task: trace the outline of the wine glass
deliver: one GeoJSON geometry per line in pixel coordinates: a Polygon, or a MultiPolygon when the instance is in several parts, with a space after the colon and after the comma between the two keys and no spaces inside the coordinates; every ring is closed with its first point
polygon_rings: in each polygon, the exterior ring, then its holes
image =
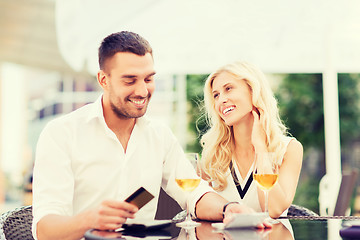
{"type": "Polygon", "coordinates": [[[264,213],[268,215],[269,217],[268,208],[268,194],[270,190],[271,190],[278,180],[278,176],[279,170],[277,162],[275,158],[275,153],[271,152],[264,152],[260,153],[256,153],[255,160],[253,176],[253,178],[257,184],[258,187],[264,192],[265,200],[265,206],[264,213]]]}
{"type": "Polygon", "coordinates": [[[200,223],[192,220],[189,209],[189,196],[192,191],[195,190],[200,183],[201,179],[201,171],[197,171],[200,169],[198,166],[200,164],[199,157],[198,153],[186,153],[186,158],[188,162],[178,161],[176,169],[176,173],[175,180],[179,187],[188,194],[187,201],[187,214],[185,220],[176,224],[178,227],[187,228],[192,228],[200,225],[200,223]]]}

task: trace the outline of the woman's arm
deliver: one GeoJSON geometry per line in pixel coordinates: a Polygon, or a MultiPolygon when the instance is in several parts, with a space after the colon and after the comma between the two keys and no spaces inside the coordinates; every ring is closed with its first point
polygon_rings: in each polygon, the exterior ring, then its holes
{"type": "MultiPolygon", "coordinates": [[[[283,211],[287,209],[291,204],[295,195],[299,177],[302,165],[303,152],[303,148],[301,143],[296,140],[292,140],[289,144],[279,171],[279,178],[277,184],[270,190],[269,195],[269,212],[270,216],[275,218],[281,215],[283,211]]],[[[262,191],[258,189],[259,198],[262,208],[264,208],[264,195],[262,191]]]]}

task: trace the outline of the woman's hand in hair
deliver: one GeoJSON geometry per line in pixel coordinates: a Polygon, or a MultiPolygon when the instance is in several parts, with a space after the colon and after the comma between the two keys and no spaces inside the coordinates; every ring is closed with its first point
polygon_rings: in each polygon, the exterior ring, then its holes
{"type": "Polygon", "coordinates": [[[266,136],[265,131],[263,127],[264,126],[263,121],[264,123],[263,114],[263,110],[261,109],[257,109],[255,108],[252,112],[254,120],[253,125],[251,138],[252,140],[252,145],[254,146],[255,152],[267,152],[266,141],[266,136]]]}

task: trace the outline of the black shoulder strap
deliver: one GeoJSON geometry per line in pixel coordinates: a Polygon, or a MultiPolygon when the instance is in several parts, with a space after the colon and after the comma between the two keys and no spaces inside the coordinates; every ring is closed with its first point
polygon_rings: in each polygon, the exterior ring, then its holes
{"type": "Polygon", "coordinates": [[[232,160],[230,163],[230,170],[235,184],[240,195],[241,199],[243,199],[251,184],[253,180],[253,174],[250,174],[249,178],[248,179],[244,188],[245,189],[242,189],[238,179],[236,175],[235,170],[233,167],[232,160]]]}

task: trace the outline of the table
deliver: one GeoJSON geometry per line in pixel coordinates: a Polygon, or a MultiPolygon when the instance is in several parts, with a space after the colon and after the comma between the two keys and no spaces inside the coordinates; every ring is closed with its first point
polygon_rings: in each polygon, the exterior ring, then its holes
{"type": "Polygon", "coordinates": [[[188,230],[177,228],[174,223],[169,227],[160,230],[149,232],[138,231],[125,233],[124,234],[112,232],[93,230],[88,231],[85,235],[86,240],[126,239],[176,239],[180,240],[184,239],[205,240],[236,240],[240,239],[253,240],[269,240],[273,239],[290,240],[306,240],[310,239],[333,240],[340,240],[344,239],[340,236],[339,231],[343,228],[342,223],[349,220],[331,218],[300,218],[296,219],[281,219],[281,224],[274,224],[272,229],[266,229],[262,230],[254,229],[244,229],[224,230],[220,231],[215,229],[211,226],[211,222],[202,221],[201,226],[188,230]]]}

